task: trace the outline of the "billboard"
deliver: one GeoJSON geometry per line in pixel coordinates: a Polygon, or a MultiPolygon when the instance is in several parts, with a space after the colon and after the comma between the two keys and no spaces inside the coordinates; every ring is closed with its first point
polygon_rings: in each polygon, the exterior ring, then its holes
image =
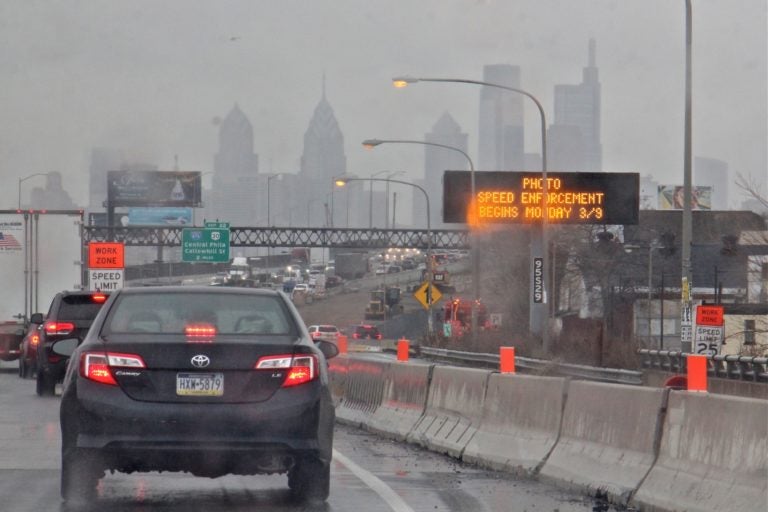
{"type": "Polygon", "coordinates": [[[471,198],[471,171],[445,171],[443,181],[443,220],[447,223],[467,223],[471,225],[516,223],[516,224],[548,222],[554,224],[637,224],[639,216],[639,173],[629,173],[547,172],[546,195],[542,175],[538,172],[482,171],[475,172],[475,197],[471,198]],[[471,206],[474,202],[474,216],[470,218],[471,206]]]}
{"type": "Polygon", "coordinates": [[[107,179],[108,204],[113,207],[128,206],[159,206],[198,207],[202,206],[201,197],[201,172],[173,171],[109,171],[107,179]]]}
{"type": "MultiPolygon", "coordinates": [[[[677,185],[658,185],[658,209],[665,210],[682,210],[684,207],[684,187],[677,185]]],[[[691,190],[691,210],[711,210],[711,203],[712,188],[703,186],[694,186],[691,190]]]]}
{"type": "Polygon", "coordinates": [[[193,216],[193,212],[192,208],[178,207],[167,207],[145,208],[137,207],[135,208],[129,208],[127,225],[132,226],[156,226],[160,225],[175,226],[183,226],[192,224],[193,216]]]}

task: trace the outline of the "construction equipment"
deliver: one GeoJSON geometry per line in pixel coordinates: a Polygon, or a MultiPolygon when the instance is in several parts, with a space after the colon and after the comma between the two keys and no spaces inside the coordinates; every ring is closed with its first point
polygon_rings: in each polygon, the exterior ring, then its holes
{"type": "Polygon", "coordinates": [[[365,319],[378,319],[382,320],[390,318],[403,311],[403,307],[400,303],[401,288],[397,287],[386,287],[374,290],[370,292],[370,299],[365,312],[365,319]]]}

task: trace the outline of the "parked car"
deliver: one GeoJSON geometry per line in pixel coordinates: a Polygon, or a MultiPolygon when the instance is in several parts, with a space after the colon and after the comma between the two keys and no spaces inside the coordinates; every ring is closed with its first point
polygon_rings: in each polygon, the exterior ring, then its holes
{"type": "Polygon", "coordinates": [[[329,342],[336,343],[338,336],[340,333],[339,329],[334,325],[322,324],[324,325],[312,325],[308,327],[308,331],[313,340],[324,340],[329,342]]]}
{"type": "Polygon", "coordinates": [[[15,321],[7,321],[5,322],[0,322],[0,360],[7,361],[12,361],[18,358],[20,353],[20,345],[25,332],[23,323],[15,321]]]}
{"type": "Polygon", "coordinates": [[[43,324],[39,332],[40,337],[37,349],[36,391],[39,396],[55,394],[55,385],[62,381],[66,370],[68,359],[52,351],[52,346],[56,341],[67,338],[83,339],[102,306],[110,295],[106,292],[76,291],[65,291],[55,294],[44,322],[42,313],[36,313],[31,316],[31,323],[43,324]]]}
{"type": "Polygon", "coordinates": [[[41,323],[30,322],[22,341],[19,359],[19,377],[27,379],[36,375],[37,369],[37,352],[40,340],[40,335],[41,323]]]}
{"type": "Polygon", "coordinates": [[[105,471],[132,472],[179,471],[210,478],[231,474],[240,475],[286,473],[293,496],[301,500],[322,501],[328,498],[335,412],[328,384],[326,359],[339,354],[335,344],[311,339],[296,308],[283,293],[266,289],[170,286],[145,288],[125,288],[114,292],[82,343],[68,339],[53,346],[56,353],[72,356],[63,386],[60,413],[62,440],[61,494],[66,502],[90,502],[105,471]]]}
{"type": "Polygon", "coordinates": [[[394,273],[398,273],[402,271],[402,267],[398,265],[390,265],[387,269],[387,273],[389,274],[394,273]]]}
{"type": "Polygon", "coordinates": [[[375,339],[379,340],[383,338],[377,327],[372,325],[366,324],[361,324],[359,325],[353,326],[350,330],[353,339],[375,339]]]}

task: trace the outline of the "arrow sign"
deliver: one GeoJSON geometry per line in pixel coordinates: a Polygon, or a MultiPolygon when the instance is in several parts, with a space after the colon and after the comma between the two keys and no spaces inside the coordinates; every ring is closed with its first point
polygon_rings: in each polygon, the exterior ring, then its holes
{"type": "Polygon", "coordinates": [[[441,299],[442,294],[436,286],[432,285],[431,287],[429,282],[425,281],[416,291],[413,295],[421,304],[425,309],[429,309],[430,302],[432,305],[441,299]]]}

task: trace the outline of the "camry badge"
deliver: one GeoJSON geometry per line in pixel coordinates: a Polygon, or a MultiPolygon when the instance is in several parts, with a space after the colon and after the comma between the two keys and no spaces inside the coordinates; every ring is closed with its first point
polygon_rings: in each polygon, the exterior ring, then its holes
{"type": "Polygon", "coordinates": [[[210,363],[210,359],[208,356],[199,354],[192,357],[191,360],[191,364],[198,368],[203,368],[207,367],[210,363]]]}

